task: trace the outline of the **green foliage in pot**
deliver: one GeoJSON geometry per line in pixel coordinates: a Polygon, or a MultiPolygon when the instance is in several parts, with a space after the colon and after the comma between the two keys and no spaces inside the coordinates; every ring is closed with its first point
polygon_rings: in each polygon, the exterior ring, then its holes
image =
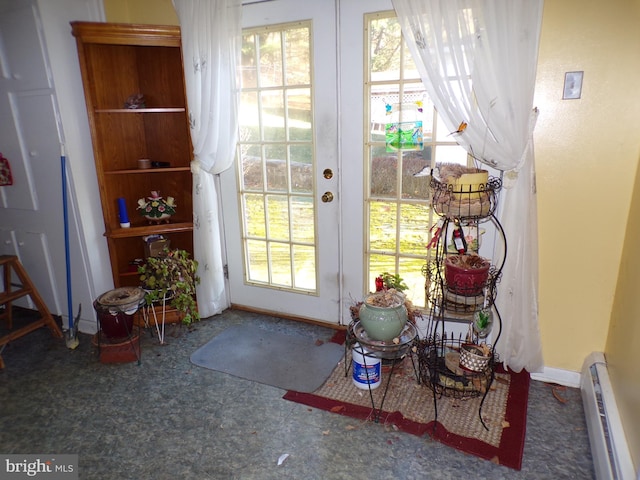
{"type": "MultiPolygon", "coordinates": [[[[408,313],[409,322],[415,323],[417,317],[422,316],[422,312],[413,306],[412,302],[408,299],[404,293],[409,288],[400,275],[384,272],[375,278],[376,291],[370,294],[366,297],[365,301],[371,305],[379,307],[396,307],[403,303],[408,313]]],[[[360,308],[364,302],[356,302],[349,307],[352,320],[358,321],[360,314],[360,308]]]]}
{"type": "Polygon", "coordinates": [[[492,328],[492,323],[493,323],[491,311],[487,309],[483,309],[475,313],[474,316],[473,330],[475,331],[479,338],[484,338],[488,335],[492,328]]]}
{"type": "Polygon", "coordinates": [[[490,319],[490,315],[489,312],[483,310],[478,312],[476,318],[476,324],[479,329],[484,329],[488,327],[490,319]]]}
{"type": "Polygon", "coordinates": [[[201,281],[197,274],[198,262],[190,258],[187,251],[179,249],[165,249],[160,256],[147,258],[145,263],[137,268],[141,284],[146,293],[145,298],[147,305],[162,304],[163,300],[183,314],[182,323],[188,325],[200,319],[195,298],[196,286],[201,281]]]}
{"type": "Polygon", "coordinates": [[[382,280],[383,288],[386,290],[391,289],[395,289],[396,291],[403,292],[408,289],[408,287],[402,278],[397,274],[391,274],[387,272],[383,272],[378,278],[378,280],[382,280]]]}

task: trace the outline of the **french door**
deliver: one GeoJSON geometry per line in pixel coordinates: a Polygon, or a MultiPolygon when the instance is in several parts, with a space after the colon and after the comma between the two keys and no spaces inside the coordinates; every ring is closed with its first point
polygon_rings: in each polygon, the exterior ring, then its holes
{"type": "Polygon", "coordinates": [[[221,175],[221,190],[231,304],[324,322],[346,324],[350,321],[349,306],[374,287],[374,278],[382,272],[399,273],[410,287],[410,297],[417,306],[424,305],[424,278],[422,274],[431,218],[426,180],[414,178],[413,173],[435,162],[435,155],[465,162],[450,137],[437,130],[439,123],[401,38],[390,0],[276,0],[246,4],[243,9],[242,85],[238,166],[221,175]],[[396,152],[385,143],[385,122],[413,120],[417,111],[424,120],[424,137],[419,149],[396,152]]]}
{"type": "Polygon", "coordinates": [[[336,13],[332,2],[301,2],[294,0],[276,0],[269,2],[249,4],[243,7],[243,66],[241,70],[243,86],[239,119],[240,135],[238,170],[223,173],[221,180],[231,303],[271,312],[330,323],[339,323],[341,318],[341,206],[338,134],[338,95],[336,47],[336,13]]]}

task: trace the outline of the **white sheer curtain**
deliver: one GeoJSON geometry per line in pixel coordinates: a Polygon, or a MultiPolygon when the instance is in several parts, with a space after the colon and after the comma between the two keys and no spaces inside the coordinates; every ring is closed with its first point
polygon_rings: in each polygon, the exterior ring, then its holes
{"type": "Polygon", "coordinates": [[[217,182],[216,175],[230,167],[234,160],[237,137],[237,99],[236,68],[239,62],[241,39],[241,0],[172,0],[180,21],[185,79],[194,156],[192,164],[193,183],[194,233],[194,257],[199,263],[199,274],[201,282],[197,289],[198,308],[201,316],[206,317],[219,313],[228,306],[224,277],[217,182]]]}
{"type": "Polygon", "coordinates": [[[503,181],[505,188],[500,199],[500,220],[506,233],[508,253],[498,290],[496,305],[502,315],[502,334],[496,347],[502,361],[513,370],[541,371],[543,365],[542,352],[538,325],[538,256],[534,153],[532,139],[537,110],[532,108],[543,5],[543,0],[392,0],[406,41],[432,100],[450,131],[456,131],[462,121],[468,125],[455,139],[480,162],[504,172],[503,181]]]}

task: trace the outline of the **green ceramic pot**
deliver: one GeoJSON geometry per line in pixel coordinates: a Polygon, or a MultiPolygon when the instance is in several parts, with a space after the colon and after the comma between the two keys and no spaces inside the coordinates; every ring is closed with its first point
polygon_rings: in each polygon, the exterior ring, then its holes
{"type": "Polygon", "coordinates": [[[359,319],[366,333],[372,340],[383,341],[390,341],[399,336],[403,329],[408,319],[407,309],[404,304],[391,307],[380,307],[368,304],[366,301],[361,306],[359,312],[359,319]]]}

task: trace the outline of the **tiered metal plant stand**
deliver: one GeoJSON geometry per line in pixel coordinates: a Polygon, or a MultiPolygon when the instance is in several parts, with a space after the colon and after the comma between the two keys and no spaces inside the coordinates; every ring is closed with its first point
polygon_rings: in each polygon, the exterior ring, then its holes
{"type": "Polygon", "coordinates": [[[494,214],[497,203],[497,194],[502,184],[500,179],[490,177],[486,183],[459,187],[432,180],[433,208],[441,218],[440,229],[432,244],[433,254],[425,267],[427,297],[429,312],[427,335],[420,343],[418,350],[420,377],[422,382],[431,387],[433,394],[435,417],[437,421],[439,399],[443,396],[463,399],[482,396],[478,414],[483,427],[488,430],[482,415],[482,407],[495,377],[494,367],[498,360],[495,349],[501,333],[502,318],[495,304],[498,284],[506,257],[506,241],[503,228],[494,214]],[[494,227],[496,234],[496,242],[504,242],[503,258],[492,260],[485,280],[472,280],[468,282],[448,279],[445,273],[445,262],[448,257],[478,253],[481,234],[480,225],[494,227]],[[489,353],[480,359],[484,361],[473,365],[469,369],[460,363],[462,348],[483,343],[482,332],[473,329],[474,318],[479,312],[488,313],[493,322],[492,343],[488,345],[489,353]],[[455,323],[469,326],[466,334],[455,334],[447,330],[455,323]],[[461,233],[478,243],[471,245],[457,243],[456,233],[461,233]],[[463,231],[454,233],[460,227],[463,231]]]}

